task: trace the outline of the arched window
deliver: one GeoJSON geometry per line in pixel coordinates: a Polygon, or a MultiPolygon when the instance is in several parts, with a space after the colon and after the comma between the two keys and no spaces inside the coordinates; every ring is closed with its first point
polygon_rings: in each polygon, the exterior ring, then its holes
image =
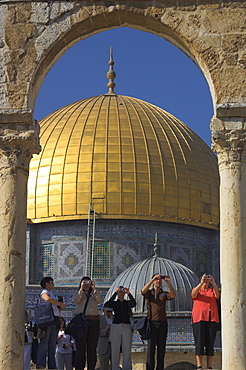
{"type": "Polygon", "coordinates": [[[190,370],[198,368],[196,367],[197,366],[188,362],[178,362],[180,363],[176,363],[171,365],[166,368],[166,370],[190,370]]]}

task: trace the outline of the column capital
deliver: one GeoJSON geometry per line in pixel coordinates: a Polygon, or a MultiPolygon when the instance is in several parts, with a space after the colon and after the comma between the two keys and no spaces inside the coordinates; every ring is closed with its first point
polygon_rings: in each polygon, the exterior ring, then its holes
{"type": "Polygon", "coordinates": [[[39,126],[36,120],[34,120],[31,113],[26,111],[24,112],[0,112],[0,168],[19,167],[26,171],[28,171],[30,161],[33,155],[39,153],[41,149],[39,141],[39,126]]]}
{"type": "Polygon", "coordinates": [[[210,126],[212,134],[212,150],[218,154],[219,164],[223,162],[235,162],[246,161],[246,117],[225,117],[221,118],[213,117],[210,126]]]}

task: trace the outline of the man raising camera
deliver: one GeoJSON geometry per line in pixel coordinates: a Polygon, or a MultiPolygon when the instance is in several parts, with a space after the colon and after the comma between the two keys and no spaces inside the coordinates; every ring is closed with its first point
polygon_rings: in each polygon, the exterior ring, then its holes
{"type": "Polygon", "coordinates": [[[136,307],[136,302],[134,298],[131,294],[128,288],[119,285],[115,292],[106,304],[107,306],[112,307],[115,315],[111,328],[111,339],[112,361],[112,370],[119,370],[120,350],[122,350],[123,358],[123,363],[122,370],[131,370],[132,368],[131,352],[132,338],[132,329],[130,321],[132,314],[131,308],[136,307]],[[125,296],[127,293],[129,300],[125,300],[125,296]],[[116,296],[119,299],[115,300],[116,296]]]}
{"type": "Polygon", "coordinates": [[[164,360],[166,343],[167,333],[168,325],[167,327],[166,306],[166,301],[170,300],[175,298],[176,294],[170,281],[170,276],[168,275],[154,274],[151,279],[142,289],[142,294],[145,298],[147,302],[147,315],[150,320],[151,334],[148,340],[147,358],[146,365],[147,370],[155,370],[155,351],[157,346],[157,359],[156,370],[164,370],[164,360]],[[162,286],[162,281],[165,281],[168,286],[170,292],[163,291],[162,286]]]}

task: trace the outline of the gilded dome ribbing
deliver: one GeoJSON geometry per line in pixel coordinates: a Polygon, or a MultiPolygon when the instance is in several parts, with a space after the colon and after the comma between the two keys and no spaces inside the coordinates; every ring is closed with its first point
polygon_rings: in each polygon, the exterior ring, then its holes
{"type": "Polygon", "coordinates": [[[45,222],[59,220],[87,219],[89,203],[96,210],[98,218],[113,219],[136,219],[166,221],[218,229],[219,217],[219,180],[217,158],[198,135],[197,135],[182,122],[162,109],[135,98],[113,94],[107,94],[81,100],[57,110],[40,121],[40,136],[42,151],[31,160],[28,187],[28,217],[31,222],[45,222]]]}

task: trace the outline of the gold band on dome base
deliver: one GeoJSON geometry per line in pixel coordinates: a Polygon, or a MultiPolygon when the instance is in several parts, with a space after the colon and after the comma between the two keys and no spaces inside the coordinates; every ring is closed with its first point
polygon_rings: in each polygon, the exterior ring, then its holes
{"type": "MultiPolygon", "coordinates": [[[[193,226],[197,226],[211,229],[215,230],[219,230],[219,225],[213,225],[212,223],[208,223],[196,221],[188,220],[184,219],[172,218],[168,216],[151,216],[145,217],[147,216],[124,215],[111,215],[113,214],[108,215],[104,214],[105,215],[98,215],[98,219],[113,219],[118,220],[116,219],[133,220],[142,220],[155,221],[175,223],[184,224],[193,226]]],[[[31,219],[27,219],[27,223],[31,224],[34,223],[53,222],[57,221],[74,220],[88,220],[88,215],[79,215],[59,216],[55,216],[47,218],[31,219]]]]}

